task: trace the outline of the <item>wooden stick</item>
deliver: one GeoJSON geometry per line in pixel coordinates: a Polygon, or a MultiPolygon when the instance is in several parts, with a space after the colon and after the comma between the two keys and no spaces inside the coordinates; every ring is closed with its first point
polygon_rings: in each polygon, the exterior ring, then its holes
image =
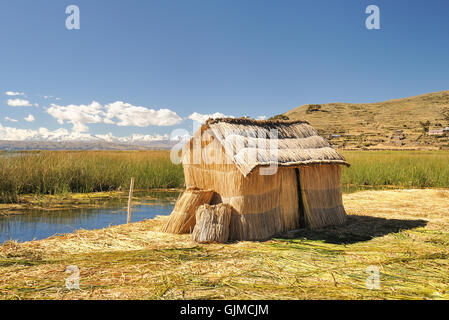
{"type": "Polygon", "coordinates": [[[134,186],[134,177],[131,178],[130,187],[129,195],[128,206],[127,223],[129,224],[131,221],[131,215],[132,201],[132,197],[134,186]]]}

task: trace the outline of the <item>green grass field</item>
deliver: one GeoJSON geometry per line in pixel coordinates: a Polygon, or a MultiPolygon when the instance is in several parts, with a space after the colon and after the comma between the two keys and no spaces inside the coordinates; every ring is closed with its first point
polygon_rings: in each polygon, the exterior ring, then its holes
{"type": "Polygon", "coordinates": [[[343,170],[342,179],[342,185],[371,186],[391,186],[407,188],[425,188],[429,187],[440,188],[449,188],[449,151],[341,151],[351,165],[351,167],[343,170]]]}
{"type": "Polygon", "coordinates": [[[176,166],[171,163],[168,151],[89,151],[71,152],[63,151],[43,151],[8,155],[4,154],[0,158],[0,202],[17,202],[22,194],[47,194],[80,193],[110,191],[120,189],[124,190],[128,188],[132,176],[136,178],[135,189],[174,188],[183,187],[184,183],[183,171],[181,166],[176,166]]]}
{"type": "MultiPolygon", "coordinates": [[[[182,167],[171,163],[168,151],[81,151],[77,152],[59,151],[44,151],[14,154],[0,153],[0,203],[12,203],[20,201],[20,195],[29,194],[52,194],[102,192],[122,189],[126,190],[129,186],[129,181],[133,175],[136,179],[135,188],[143,190],[158,188],[184,188],[184,180],[182,167]]],[[[449,151],[342,151],[352,167],[343,169],[342,182],[343,186],[372,186],[376,187],[391,186],[409,188],[441,187],[449,188],[449,151]]]]}

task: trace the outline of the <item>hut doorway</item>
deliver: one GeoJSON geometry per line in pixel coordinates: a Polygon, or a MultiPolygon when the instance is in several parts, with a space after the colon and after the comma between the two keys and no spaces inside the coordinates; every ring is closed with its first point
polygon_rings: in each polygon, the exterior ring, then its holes
{"type": "Polygon", "coordinates": [[[304,211],[304,206],[301,189],[301,183],[300,170],[299,168],[295,168],[296,179],[297,183],[298,205],[299,215],[299,228],[305,228],[306,226],[304,211]]]}

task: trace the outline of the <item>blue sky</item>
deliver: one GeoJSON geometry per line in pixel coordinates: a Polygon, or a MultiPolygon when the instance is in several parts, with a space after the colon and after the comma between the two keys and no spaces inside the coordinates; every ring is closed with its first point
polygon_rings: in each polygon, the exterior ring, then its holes
{"type": "Polygon", "coordinates": [[[336,102],[372,102],[449,89],[449,0],[414,1],[346,0],[337,1],[197,0],[120,1],[2,0],[0,6],[0,138],[47,139],[56,131],[65,135],[104,135],[110,132],[115,137],[168,134],[175,128],[191,126],[192,113],[204,115],[219,113],[227,115],[259,117],[279,114],[302,104],[336,102]],[[369,30],[365,28],[366,8],[370,3],[380,7],[380,30],[369,30]],[[66,30],[66,7],[73,3],[80,8],[80,30],[66,30]],[[25,104],[27,100],[31,106],[12,106],[25,104]]]}

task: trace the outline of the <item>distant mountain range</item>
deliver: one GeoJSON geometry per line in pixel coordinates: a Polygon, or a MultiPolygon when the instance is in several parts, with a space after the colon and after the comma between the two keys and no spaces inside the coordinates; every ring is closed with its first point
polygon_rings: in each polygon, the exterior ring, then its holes
{"type": "Polygon", "coordinates": [[[131,143],[117,143],[101,141],[68,141],[64,142],[58,141],[53,142],[47,141],[10,141],[0,140],[0,150],[14,151],[37,150],[157,150],[167,150],[171,149],[173,145],[178,141],[162,140],[147,142],[143,144],[131,143]]]}

